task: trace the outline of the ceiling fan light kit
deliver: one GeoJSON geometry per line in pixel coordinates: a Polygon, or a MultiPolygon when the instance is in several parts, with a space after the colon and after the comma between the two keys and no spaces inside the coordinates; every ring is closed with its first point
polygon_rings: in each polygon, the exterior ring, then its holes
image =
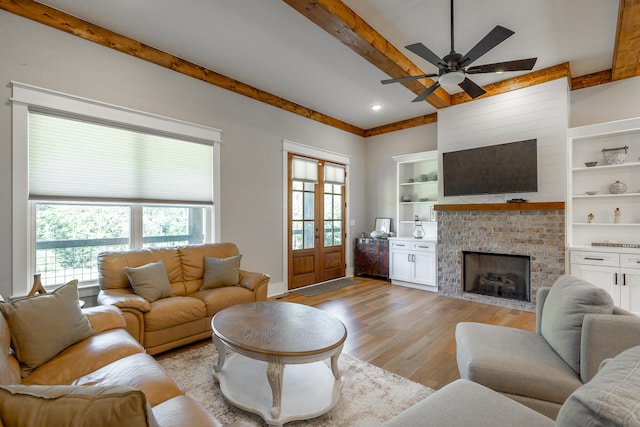
{"type": "Polygon", "coordinates": [[[463,71],[455,71],[447,73],[442,75],[438,78],[438,82],[439,82],[441,86],[453,86],[458,85],[464,81],[465,76],[463,71]]]}
{"type": "Polygon", "coordinates": [[[527,71],[533,69],[537,58],[530,58],[470,67],[470,65],[482,56],[515,33],[504,27],[498,25],[481,40],[464,56],[456,52],[454,48],[454,0],[450,0],[451,27],[451,52],[442,59],[421,43],[417,43],[406,46],[407,49],[437,67],[439,72],[435,74],[426,74],[382,80],[382,84],[410,81],[431,77],[438,77],[437,81],[416,97],[413,102],[423,101],[439,87],[457,85],[472,98],[476,98],[486,93],[484,89],[468,78],[466,74],[501,73],[509,71],[527,71]]]}

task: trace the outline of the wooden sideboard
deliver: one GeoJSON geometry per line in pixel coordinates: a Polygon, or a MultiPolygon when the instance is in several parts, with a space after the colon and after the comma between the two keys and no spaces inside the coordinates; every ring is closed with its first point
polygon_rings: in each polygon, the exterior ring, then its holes
{"type": "Polygon", "coordinates": [[[354,275],[357,276],[364,275],[378,277],[388,280],[389,274],[389,241],[386,239],[362,238],[356,238],[355,250],[354,275]]]}

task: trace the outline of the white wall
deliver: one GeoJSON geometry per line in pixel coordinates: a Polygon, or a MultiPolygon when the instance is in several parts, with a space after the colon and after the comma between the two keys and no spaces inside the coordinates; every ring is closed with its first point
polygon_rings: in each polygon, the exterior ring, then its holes
{"type": "Polygon", "coordinates": [[[630,118],[640,117],[640,77],[635,77],[593,87],[572,91],[570,99],[570,127],[575,127],[630,118]]]}
{"type": "Polygon", "coordinates": [[[365,143],[366,149],[366,216],[364,225],[357,229],[362,232],[371,232],[374,228],[375,217],[387,217],[392,218],[392,230],[397,231],[396,205],[397,201],[396,163],[392,158],[393,156],[433,150],[437,149],[437,123],[427,125],[367,138],[365,143]]]}
{"type": "MultiPolygon", "coordinates": [[[[283,241],[282,212],[282,140],[286,139],[319,147],[351,156],[350,183],[350,214],[356,225],[348,228],[351,237],[372,229],[375,217],[395,218],[395,163],[392,156],[436,149],[443,151],[442,139],[447,140],[447,116],[459,108],[482,112],[495,98],[506,97],[523,105],[529,102],[526,94],[551,86],[558,95],[557,107],[566,102],[566,82],[562,80],[440,110],[438,123],[364,139],[335,129],[131,57],[6,12],[0,11],[0,174],[0,294],[8,296],[11,285],[11,119],[9,82],[12,80],[222,129],[222,240],[236,242],[243,253],[243,267],[271,274],[273,283],[284,281],[282,253],[283,241]]],[[[572,127],[640,116],[640,76],[618,82],[570,92],[570,122],[572,127]]],[[[524,131],[531,116],[522,117],[520,128],[495,135],[514,140],[529,138],[530,132],[524,131]]],[[[558,177],[557,187],[564,189],[565,173],[563,164],[556,169],[542,174],[546,182],[558,177]]],[[[465,144],[487,145],[486,135],[479,138],[472,134],[466,137],[465,144]]],[[[563,146],[566,139],[554,137],[550,147],[563,146]]],[[[542,161],[561,161],[552,155],[553,147],[542,161]]],[[[566,112],[558,115],[558,121],[567,122],[566,112]]],[[[348,265],[352,264],[352,252],[348,251],[348,265]]],[[[549,200],[564,200],[564,190],[562,195],[549,200]]]]}
{"type": "MultiPolygon", "coordinates": [[[[523,198],[528,200],[541,202],[562,201],[566,200],[566,132],[568,124],[568,86],[565,78],[487,98],[461,104],[438,111],[438,149],[440,153],[478,147],[532,139],[537,139],[538,167],[538,192],[510,194],[490,196],[440,197],[446,203],[470,203],[503,202],[511,198],[523,198]]],[[[440,194],[442,194],[442,180],[440,180],[440,194]]]]}
{"type": "MultiPolygon", "coordinates": [[[[0,13],[0,157],[0,295],[10,296],[12,271],[11,236],[11,131],[10,80],[16,81],[87,98],[222,129],[221,166],[222,240],[236,243],[243,254],[242,268],[270,274],[272,283],[282,283],[285,279],[282,256],[284,240],[282,213],[284,200],[282,189],[282,141],[286,139],[351,156],[350,180],[351,184],[350,209],[351,218],[361,225],[368,219],[365,210],[365,140],[359,137],[205,83],[3,11],[0,13]]],[[[348,251],[348,265],[352,265],[352,251],[348,251]]]]}

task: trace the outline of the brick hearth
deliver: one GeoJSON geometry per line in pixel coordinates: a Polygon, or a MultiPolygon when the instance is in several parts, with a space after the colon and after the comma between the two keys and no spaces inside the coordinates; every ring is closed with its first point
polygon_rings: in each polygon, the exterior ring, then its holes
{"type": "Polygon", "coordinates": [[[531,311],[535,311],[535,298],[538,287],[551,286],[565,270],[565,215],[563,203],[537,204],[528,204],[458,205],[454,209],[449,205],[440,205],[436,207],[438,227],[438,275],[439,293],[449,296],[531,311]],[[473,251],[520,255],[527,255],[531,257],[531,302],[512,300],[496,297],[462,292],[462,251],[473,251]]]}

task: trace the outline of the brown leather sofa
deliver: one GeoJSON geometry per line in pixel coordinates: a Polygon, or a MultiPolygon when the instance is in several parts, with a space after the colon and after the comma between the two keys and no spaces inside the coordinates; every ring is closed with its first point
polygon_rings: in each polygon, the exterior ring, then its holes
{"type": "Polygon", "coordinates": [[[199,340],[211,337],[211,320],[214,314],[227,307],[242,303],[266,300],[269,275],[239,270],[239,283],[234,286],[226,286],[213,289],[200,290],[205,272],[204,257],[227,258],[239,255],[237,245],[230,243],[220,243],[172,248],[100,253],[98,258],[99,280],[100,291],[98,297],[98,304],[116,305],[123,313],[126,323],[126,330],[143,345],[149,354],[155,354],[199,340]],[[164,262],[173,295],[169,297],[150,302],[135,293],[124,270],[125,267],[139,267],[160,260],[164,262]]]}
{"type": "Polygon", "coordinates": [[[78,395],[93,390],[107,390],[111,395],[111,403],[100,407],[99,402],[91,401],[91,411],[103,411],[92,425],[110,425],[109,420],[122,418],[123,413],[137,413],[151,407],[152,416],[148,423],[136,423],[136,425],[185,426],[222,426],[220,422],[197,402],[185,394],[183,390],[125,329],[125,319],[117,308],[109,306],[99,306],[83,310],[96,333],[85,339],[72,345],[22,378],[19,364],[10,349],[11,333],[6,318],[0,314],[0,389],[3,394],[0,403],[0,425],[8,427],[24,424],[26,416],[31,416],[28,425],[73,425],[89,412],[74,413],[73,407],[84,397],[78,395]],[[123,391],[143,392],[141,408],[132,408],[129,401],[121,403],[123,391]],[[49,403],[49,415],[43,415],[49,403]],[[75,391],[75,395],[66,394],[67,390],[75,391]]]}

